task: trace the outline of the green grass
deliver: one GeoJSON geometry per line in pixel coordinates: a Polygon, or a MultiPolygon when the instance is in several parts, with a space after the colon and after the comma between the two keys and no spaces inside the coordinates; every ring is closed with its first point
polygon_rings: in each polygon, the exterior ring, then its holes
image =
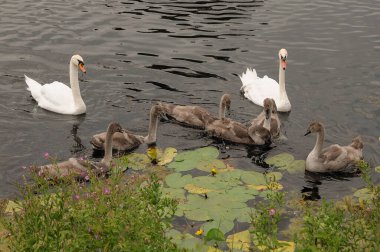
{"type": "Polygon", "coordinates": [[[52,188],[47,181],[37,177],[35,183],[24,186],[21,189],[23,200],[19,202],[23,210],[8,215],[3,214],[0,219],[8,235],[2,237],[3,248],[5,243],[10,251],[177,251],[176,246],[165,235],[165,231],[169,228],[172,216],[176,208],[176,203],[173,199],[164,198],[161,193],[161,187],[157,177],[153,174],[147,182],[142,183],[134,179],[127,181],[123,174],[113,174],[109,179],[103,179],[91,178],[91,183],[81,183],[71,180],[56,185],[52,188]]]}

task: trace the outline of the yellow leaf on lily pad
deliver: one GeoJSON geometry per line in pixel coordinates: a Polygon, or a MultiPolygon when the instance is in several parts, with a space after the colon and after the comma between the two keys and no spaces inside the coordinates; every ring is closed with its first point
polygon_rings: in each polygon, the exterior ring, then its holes
{"type": "Polygon", "coordinates": [[[213,191],[213,190],[201,187],[191,184],[188,184],[184,186],[184,190],[185,188],[189,193],[198,194],[205,194],[210,192],[213,191]]]}
{"type": "Polygon", "coordinates": [[[158,165],[165,165],[169,163],[174,159],[177,154],[177,150],[175,148],[169,147],[170,148],[166,148],[162,154],[160,153],[159,152],[158,165]]]}
{"type": "Polygon", "coordinates": [[[248,188],[253,189],[260,191],[266,190],[269,188],[265,185],[247,185],[248,188]]]}
{"type": "Polygon", "coordinates": [[[281,184],[277,182],[271,182],[267,185],[247,185],[247,187],[251,189],[255,189],[259,191],[261,191],[270,189],[276,191],[282,190],[283,188],[282,184],[281,184]]]}
{"type": "Polygon", "coordinates": [[[10,214],[14,213],[12,212],[15,211],[13,212],[18,212],[22,210],[22,206],[21,208],[20,204],[16,203],[15,201],[9,200],[6,207],[4,212],[10,214]]]}
{"type": "Polygon", "coordinates": [[[241,232],[230,235],[226,238],[227,245],[231,250],[235,250],[235,249],[243,251],[250,251],[251,243],[251,235],[249,231],[247,230],[241,232]]]}

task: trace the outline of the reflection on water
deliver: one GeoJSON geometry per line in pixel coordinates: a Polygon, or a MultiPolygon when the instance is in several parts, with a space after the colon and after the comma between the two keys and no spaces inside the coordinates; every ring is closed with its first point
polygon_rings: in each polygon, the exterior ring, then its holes
{"type": "MultiPolygon", "coordinates": [[[[377,129],[380,123],[379,90],[380,40],[377,25],[380,21],[380,4],[375,1],[311,1],[300,0],[280,1],[230,0],[182,1],[176,0],[140,1],[77,1],[68,3],[60,1],[3,0],[1,5],[0,48],[0,171],[0,196],[6,196],[15,191],[10,184],[20,181],[24,165],[45,163],[42,154],[47,151],[63,160],[73,155],[91,155],[90,136],[105,129],[110,121],[119,121],[123,126],[140,134],[147,133],[150,106],[157,101],[202,105],[216,114],[219,98],[225,91],[232,95],[231,118],[246,123],[263,110],[240,96],[240,81],[238,76],[248,67],[256,68],[260,77],[266,75],[278,79],[277,51],[283,47],[290,52],[286,78],[286,87],[293,109],[290,114],[282,115],[284,140],[275,143],[268,149],[252,148],[215,141],[198,130],[161,122],[159,126],[158,143],[160,147],[176,147],[179,151],[213,144],[219,148],[227,162],[239,168],[264,171],[268,168],[263,161],[265,157],[288,151],[298,159],[305,159],[315,142],[314,138],[304,138],[303,134],[310,120],[315,119],[324,122],[326,127],[326,144],[339,143],[346,146],[359,133],[365,141],[364,157],[374,165],[380,164],[379,133],[377,129]],[[23,75],[26,74],[40,82],[62,81],[68,83],[68,62],[73,53],[80,53],[85,60],[88,74],[80,83],[82,94],[87,106],[87,114],[82,117],[56,115],[37,107],[26,90],[23,75]]],[[[287,189],[300,191],[304,188],[313,188],[321,197],[338,198],[350,192],[352,187],[359,187],[364,184],[356,177],[341,180],[317,179],[318,183],[311,184],[304,174],[286,175],[282,180],[287,189]]]]}

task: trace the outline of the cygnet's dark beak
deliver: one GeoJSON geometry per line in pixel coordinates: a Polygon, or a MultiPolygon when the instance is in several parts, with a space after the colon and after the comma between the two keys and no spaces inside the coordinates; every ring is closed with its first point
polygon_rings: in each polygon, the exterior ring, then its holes
{"type": "Polygon", "coordinates": [[[310,130],[306,130],[308,131],[303,135],[306,136],[312,132],[310,130]]]}
{"type": "Polygon", "coordinates": [[[265,111],[265,118],[268,119],[270,118],[270,110],[268,109],[266,110],[265,111]]]}

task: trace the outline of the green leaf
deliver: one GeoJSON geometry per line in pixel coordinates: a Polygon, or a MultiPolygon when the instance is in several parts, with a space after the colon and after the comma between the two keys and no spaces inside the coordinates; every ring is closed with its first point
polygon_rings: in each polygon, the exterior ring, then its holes
{"type": "Polygon", "coordinates": [[[376,166],[378,167],[375,167],[375,171],[378,173],[380,173],[380,166],[376,166]]]}
{"type": "Polygon", "coordinates": [[[354,193],[354,196],[359,198],[363,200],[369,200],[373,198],[374,196],[374,194],[367,188],[363,188],[358,190],[354,193]]]}
{"type": "Polygon", "coordinates": [[[262,173],[251,171],[243,171],[241,175],[241,179],[244,183],[254,185],[266,185],[267,182],[265,177],[262,173]]]}
{"type": "Polygon", "coordinates": [[[166,148],[163,153],[159,153],[159,155],[158,160],[159,160],[157,164],[163,166],[161,165],[165,165],[173,161],[173,160],[177,154],[177,150],[175,148],[169,147],[170,148],[166,148]]]}
{"type": "Polygon", "coordinates": [[[265,159],[265,161],[268,165],[272,165],[276,167],[282,167],[287,165],[294,160],[294,159],[293,155],[286,153],[283,153],[276,155],[269,158],[265,159]]]}
{"type": "Polygon", "coordinates": [[[281,170],[286,170],[291,174],[293,174],[299,172],[303,172],[305,171],[305,167],[306,163],[305,160],[295,160],[284,166],[278,169],[281,170]]]}
{"type": "Polygon", "coordinates": [[[151,165],[151,161],[149,157],[147,155],[139,153],[131,153],[124,157],[128,160],[127,161],[128,168],[130,168],[134,170],[141,170],[146,168],[151,165]]]}
{"type": "Polygon", "coordinates": [[[168,187],[173,188],[183,188],[184,186],[192,181],[192,176],[188,174],[188,175],[181,176],[183,175],[180,173],[172,173],[165,177],[165,182],[168,187]]]}
{"type": "Polygon", "coordinates": [[[226,167],[225,163],[223,161],[216,159],[211,161],[207,160],[200,160],[198,163],[196,168],[203,171],[210,173],[213,168],[218,169],[225,169],[226,167]]]}
{"type": "Polygon", "coordinates": [[[205,236],[206,241],[213,241],[211,240],[220,241],[225,241],[224,233],[220,230],[217,228],[214,228],[210,229],[207,233],[206,238],[205,236]]]}

